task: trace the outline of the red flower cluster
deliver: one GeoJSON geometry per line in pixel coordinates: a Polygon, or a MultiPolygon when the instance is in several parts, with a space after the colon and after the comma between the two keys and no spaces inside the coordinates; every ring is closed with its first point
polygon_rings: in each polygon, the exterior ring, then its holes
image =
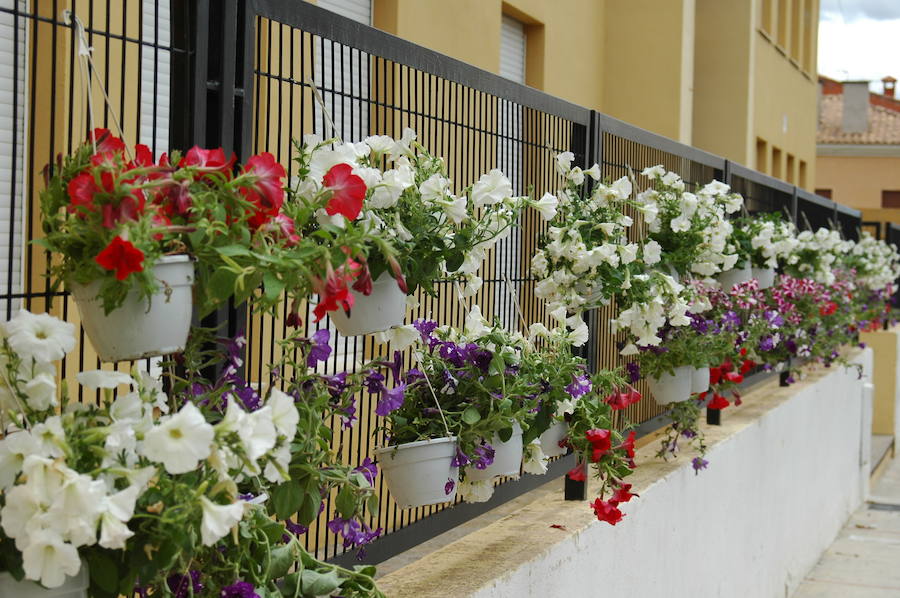
{"type": "Polygon", "coordinates": [[[708,409],[719,410],[726,408],[730,406],[730,402],[722,395],[718,393],[714,393],[712,399],[707,406],[708,409]]]}
{"type": "MultiPolygon", "coordinates": [[[[268,222],[278,217],[284,200],[284,192],[282,181],[286,175],[284,168],[281,164],[277,162],[272,154],[266,152],[250,157],[243,170],[243,178],[250,181],[248,185],[240,187],[240,192],[254,207],[249,223],[255,231],[268,222]]],[[[293,221],[290,228],[293,229],[293,221]]]]}
{"type": "Polygon", "coordinates": [[[832,301],[830,301],[820,306],[819,312],[822,317],[831,315],[835,313],[838,307],[836,303],[832,301]]]}
{"type": "Polygon", "coordinates": [[[611,431],[607,429],[591,429],[584,434],[592,446],[592,452],[591,461],[597,463],[611,448],[611,431]]]}
{"type": "Polygon", "coordinates": [[[348,258],[347,263],[335,270],[329,261],[326,267],[327,276],[325,281],[314,280],[314,286],[319,296],[319,301],[314,310],[315,322],[321,321],[327,312],[336,310],[340,308],[349,314],[355,299],[350,291],[350,286],[361,273],[362,269],[361,265],[352,259],[348,258]]]}

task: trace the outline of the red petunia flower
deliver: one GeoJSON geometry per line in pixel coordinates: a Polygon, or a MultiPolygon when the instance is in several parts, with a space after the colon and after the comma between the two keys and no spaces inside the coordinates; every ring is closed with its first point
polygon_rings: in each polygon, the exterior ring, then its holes
{"type": "Polygon", "coordinates": [[[615,491],[610,500],[611,503],[618,504],[630,501],[631,498],[639,495],[630,492],[633,484],[621,484],[615,491]]]}
{"type": "Polygon", "coordinates": [[[373,283],[370,271],[367,264],[363,264],[361,272],[352,286],[352,289],[366,296],[371,295],[373,288],[373,283]]]}
{"type": "Polygon", "coordinates": [[[345,163],[339,163],[332,167],[323,177],[323,185],[332,191],[332,195],[325,207],[326,213],[330,215],[341,214],[349,220],[355,220],[361,211],[367,188],[362,178],[352,173],[352,167],[345,163]]]}
{"type": "Polygon", "coordinates": [[[611,446],[611,431],[607,429],[591,429],[585,432],[586,438],[594,448],[602,448],[608,451],[611,446]]]}
{"type": "Polygon", "coordinates": [[[143,144],[135,144],[135,157],[133,162],[128,165],[128,169],[139,167],[147,167],[154,166],[153,155],[149,147],[143,144]]]}
{"type": "Polygon", "coordinates": [[[195,145],[184,156],[179,163],[179,167],[192,166],[200,168],[212,172],[220,172],[229,177],[237,158],[233,152],[230,159],[226,159],[223,148],[209,149],[203,149],[195,145]]]}
{"type": "Polygon", "coordinates": [[[574,481],[578,481],[582,482],[586,481],[586,475],[585,466],[583,463],[577,465],[573,468],[567,473],[568,478],[574,481]]]}
{"type": "Polygon", "coordinates": [[[253,175],[253,180],[245,187],[240,190],[247,200],[254,204],[256,209],[249,221],[250,226],[255,229],[261,226],[278,215],[284,200],[283,180],[286,174],[283,166],[277,162],[272,154],[266,152],[253,156],[247,162],[243,171],[245,175],[253,175]]]}
{"type": "Polygon", "coordinates": [[[98,153],[120,153],[125,151],[125,144],[121,139],[112,135],[108,129],[104,128],[95,128],[91,137],[96,145],[96,149],[98,153]]]}
{"type": "Polygon", "coordinates": [[[729,382],[739,384],[743,382],[744,378],[742,374],[735,372],[730,372],[725,374],[724,378],[729,382]]]}
{"type": "Polygon", "coordinates": [[[633,430],[631,430],[626,438],[619,447],[625,449],[627,456],[631,459],[633,459],[635,455],[635,449],[634,445],[636,438],[636,432],[633,430]]]}
{"type": "Polygon", "coordinates": [[[726,408],[730,405],[729,401],[722,395],[715,393],[712,400],[707,406],[708,409],[718,410],[726,408]]]}
{"type": "Polygon", "coordinates": [[[131,273],[143,271],[144,254],[129,241],[117,236],[96,256],[95,261],[103,268],[107,270],[115,270],[115,275],[118,280],[125,280],[131,273]]]}
{"type": "Polygon", "coordinates": [[[617,507],[617,503],[611,500],[609,501],[603,501],[598,497],[591,505],[599,521],[604,521],[612,525],[614,525],[622,520],[624,516],[622,512],[617,507]]]}
{"type": "Polygon", "coordinates": [[[838,305],[834,302],[830,301],[820,307],[819,312],[821,316],[827,316],[831,315],[836,312],[838,305]]]}
{"type": "Polygon", "coordinates": [[[89,172],[82,172],[69,181],[67,188],[70,203],[67,207],[68,213],[79,213],[83,216],[84,210],[78,209],[81,207],[88,211],[93,211],[97,208],[94,203],[94,197],[100,190],[95,183],[94,177],[89,172]]]}
{"type": "Polygon", "coordinates": [[[743,360],[740,370],[740,374],[745,374],[755,367],[756,363],[751,360],[743,360]]]}
{"type": "Polygon", "coordinates": [[[300,242],[301,238],[295,231],[295,223],[290,217],[284,214],[277,214],[275,218],[264,225],[263,230],[270,232],[284,240],[286,246],[291,247],[300,242]]]}
{"type": "Polygon", "coordinates": [[[606,403],[610,405],[613,410],[621,410],[639,401],[642,397],[640,393],[632,388],[625,392],[615,392],[611,394],[605,399],[606,403]]]}
{"type": "Polygon", "coordinates": [[[739,354],[743,357],[747,355],[747,349],[744,347],[742,347],[739,352],[741,353],[739,354]]]}
{"type": "Polygon", "coordinates": [[[714,385],[719,383],[722,377],[722,372],[721,368],[717,367],[709,367],[710,375],[710,384],[714,385]]]}

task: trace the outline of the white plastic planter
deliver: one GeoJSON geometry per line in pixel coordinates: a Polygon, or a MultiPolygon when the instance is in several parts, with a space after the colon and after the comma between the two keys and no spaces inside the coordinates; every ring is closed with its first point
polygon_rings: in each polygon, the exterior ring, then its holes
{"type": "Polygon", "coordinates": [[[523,452],[522,430],[518,423],[514,423],[512,435],[508,441],[502,442],[496,434],[490,443],[495,451],[493,463],[484,469],[480,470],[471,465],[466,467],[466,479],[470,481],[488,480],[500,476],[519,476],[523,452]]]}
{"type": "Polygon", "coordinates": [[[341,308],[329,314],[331,319],[338,331],[345,336],[358,336],[383,331],[402,324],[406,314],[406,295],[398,286],[396,280],[386,273],[382,273],[373,283],[371,294],[367,296],[355,291],[351,291],[354,301],[349,317],[341,308]]]}
{"type": "Polygon", "coordinates": [[[541,434],[540,439],[541,449],[545,456],[550,457],[560,456],[566,453],[566,448],[560,447],[558,443],[568,435],[568,423],[561,421],[555,421],[546,431],[541,434]]]}
{"type": "Polygon", "coordinates": [[[133,360],[179,352],[184,349],[190,328],[193,307],[192,288],[194,281],[194,267],[189,256],[183,255],[161,257],[152,268],[160,289],[149,302],[133,289],[122,305],[108,314],[104,313],[101,300],[97,297],[100,287],[99,281],[84,285],[73,284],[71,290],[80,313],[83,326],[100,359],[109,362],[133,360]]]}
{"type": "Polygon", "coordinates": [[[710,378],[709,368],[704,367],[702,368],[693,368],[691,379],[691,393],[694,394],[706,392],[709,388],[710,378]]]}
{"type": "Polygon", "coordinates": [[[73,577],[67,577],[65,582],[60,587],[49,589],[42,586],[35,582],[27,580],[17,581],[8,573],[0,573],[0,597],[7,598],[87,598],[87,589],[90,582],[86,565],[83,562],[79,573],[73,577]]]}
{"type": "Polygon", "coordinates": [[[459,469],[450,465],[457,451],[457,442],[455,437],[444,437],[375,449],[375,453],[391,494],[397,504],[402,508],[411,508],[453,501],[456,495],[459,469]],[[453,489],[449,494],[444,490],[448,481],[453,481],[453,489]]]}
{"type": "Polygon", "coordinates": [[[748,281],[753,278],[753,273],[749,263],[742,268],[736,268],[726,272],[719,274],[717,278],[723,290],[727,292],[737,285],[748,281]]]}
{"type": "Polygon", "coordinates": [[[689,399],[692,391],[693,373],[694,368],[690,366],[682,366],[674,369],[674,374],[663,373],[659,378],[651,378],[648,380],[650,389],[657,404],[662,405],[678,402],[682,402],[689,399]]]}
{"type": "Polygon", "coordinates": [[[775,270],[772,268],[758,268],[754,267],[752,270],[752,276],[758,281],[760,289],[765,289],[773,286],[775,279],[775,270]]]}

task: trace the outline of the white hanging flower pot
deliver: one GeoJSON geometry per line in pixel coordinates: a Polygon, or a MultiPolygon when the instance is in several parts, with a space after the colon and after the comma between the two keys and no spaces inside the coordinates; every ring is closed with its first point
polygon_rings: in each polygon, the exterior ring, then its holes
{"type": "Polygon", "coordinates": [[[709,368],[704,367],[702,368],[693,368],[691,379],[691,393],[694,394],[706,392],[709,388],[710,378],[709,368]]]}
{"type": "Polygon", "coordinates": [[[391,494],[397,504],[402,508],[410,508],[448,502],[455,500],[459,469],[451,464],[457,452],[457,441],[455,437],[445,437],[374,449],[391,494]],[[446,490],[448,482],[452,482],[452,489],[448,494],[446,490]]]}
{"type": "Polygon", "coordinates": [[[567,449],[559,446],[559,442],[563,440],[568,435],[568,424],[563,421],[555,421],[546,431],[541,434],[540,439],[541,449],[545,456],[550,457],[560,456],[566,453],[567,449]]]}
{"type": "Polygon", "coordinates": [[[152,268],[160,289],[149,302],[135,290],[131,291],[122,305],[108,314],[104,313],[102,302],[98,296],[100,282],[96,281],[86,285],[72,284],[71,290],[80,314],[85,331],[101,360],[110,362],[138,359],[174,353],[184,350],[191,322],[193,306],[192,289],[194,278],[194,267],[188,255],[174,255],[161,257],[152,268]]]}
{"type": "Polygon", "coordinates": [[[349,317],[342,309],[331,312],[330,316],[334,325],[343,336],[358,336],[383,331],[402,324],[406,314],[406,294],[399,288],[395,279],[385,272],[380,275],[373,283],[371,293],[367,296],[351,289],[354,300],[349,317]]]}
{"type": "Polygon", "coordinates": [[[758,268],[754,267],[752,270],[752,277],[758,280],[760,290],[761,289],[765,289],[773,286],[775,279],[775,270],[772,268],[758,268]]]}
{"type": "Polygon", "coordinates": [[[737,285],[748,281],[753,278],[753,274],[751,266],[747,263],[743,268],[736,268],[719,274],[717,278],[723,290],[727,292],[737,285]]]}
{"type": "Polygon", "coordinates": [[[664,373],[658,378],[650,378],[648,380],[651,392],[657,404],[662,405],[684,401],[690,398],[692,387],[694,367],[689,366],[676,367],[673,374],[664,373]]]}
{"type": "Polygon", "coordinates": [[[496,434],[490,443],[495,451],[493,463],[484,469],[480,470],[471,465],[466,467],[466,480],[471,481],[488,480],[498,476],[519,476],[523,452],[522,429],[516,421],[513,425],[513,432],[508,441],[502,442],[496,434]]]}
{"type": "Polygon", "coordinates": [[[79,573],[73,577],[66,577],[65,581],[61,586],[54,588],[46,588],[33,581],[27,580],[17,581],[8,573],[0,573],[0,597],[19,598],[87,598],[87,589],[89,585],[89,577],[86,565],[83,561],[79,573]]]}

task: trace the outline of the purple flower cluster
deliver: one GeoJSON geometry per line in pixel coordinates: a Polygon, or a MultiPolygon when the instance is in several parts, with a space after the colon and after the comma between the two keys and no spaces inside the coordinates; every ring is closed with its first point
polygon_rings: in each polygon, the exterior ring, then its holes
{"type": "Polygon", "coordinates": [[[370,486],[374,486],[374,482],[375,478],[378,474],[378,469],[376,464],[367,456],[362,463],[353,470],[360,473],[366,478],[370,485],[370,486]]]}
{"type": "Polygon", "coordinates": [[[475,448],[471,461],[475,468],[480,470],[484,470],[493,463],[495,455],[495,451],[493,447],[486,442],[482,441],[482,443],[475,448]]]}
{"type": "MultiPolygon", "coordinates": [[[[367,525],[361,523],[355,519],[346,519],[339,516],[328,522],[327,527],[331,532],[343,536],[343,548],[349,548],[353,546],[362,546],[371,542],[380,536],[383,530],[380,528],[373,530],[367,525]]],[[[357,557],[361,558],[364,553],[361,550],[357,557]]]]}
{"type": "Polygon", "coordinates": [[[761,352],[767,352],[772,351],[775,347],[774,337],[768,335],[761,338],[759,342],[758,347],[761,352]]]}
{"type": "MultiPolygon", "coordinates": [[[[290,534],[297,536],[303,535],[310,531],[308,527],[294,522],[289,520],[283,522],[286,530],[290,534]]],[[[285,543],[289,542],[292,539],[286,534],[282,536],[282,541],[285,543]]]]}
{"type": "Polygon", "coordinates": [[[707,468],[709,462],[701,457],[695,457],[692,461],[692,466],[695,471],[695,473],[699,473],[700,470],[707,468]]]}
{"type": "Polygon", "coordinates": [[[640,371],[640,365],[636,362],[630,362],[625,365],[626,371],[628,375],[630,383],[635,385],[640,379],[641,374],[640,371]]]}
{"type": "Polygon", "coordinates": [[[259,594],[256,593],[254,585],[248,582],[242,581],[238,581],[221,589],[220,598],[260,598],[259,594]]]}
{"type": "Polygon", "coordinates": [[[307,365],[313,369],[319,362],[324,362],[330,357],[332,350],[329,343],[330,339],[330,331],[323,329],[315,332],[310,339],[310,348],[307,354],[307,365]]]}
{"type": "Polygon", "coordinates": [[[196,570],[190,570],[188,574],[175,574],[171,575],[167,578],[166,583],[169,589],[173,594],[175,598],[187,598],[192,595],[199,595],[203,590],[205,586],[200,580],[201,579],[200,572],[196,570]]]}
{"type": "Polygon", "coordinates": [[[785,322],[783,317],[777,311],[773,310],[768,310],[763,313],[764,318],[771,328],[777,329],[784,325],[785,322]]]}
{"type": "Polygon", "coordinates": [[[732,331],[735,329],[740,327],[742,323],[740,318],[737,313],[731,310],[725,312],[722,316],[721,324],[724,329],[728,331],[732,331]]]}

